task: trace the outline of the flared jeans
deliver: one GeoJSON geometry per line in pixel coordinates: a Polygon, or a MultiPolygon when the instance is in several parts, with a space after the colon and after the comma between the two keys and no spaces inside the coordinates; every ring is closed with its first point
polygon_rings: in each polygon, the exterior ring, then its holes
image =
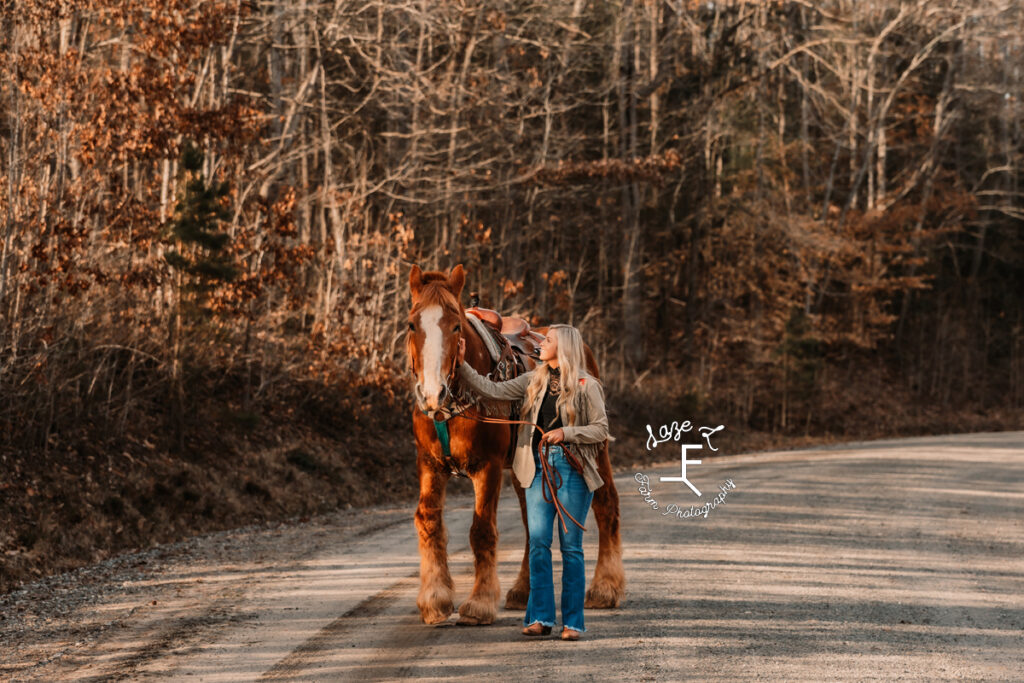
{"type": "MultiPolygon", "coordinates": [[[[531,486],[525,489],[529,546],[530,590],[523,626],[539,622],[546,626],[555,626],[555,608],[551,545],[553,538],[553,525],[558,528],[562,567],[561,611],[563,626],[581,632],[585,631],[583,608],[585,592],[585,568],[582,541],[584,532],[567,518],[568,531],[563,531],[553,503],[545,500],[545,493],[552,498],[543,479],[540,460],[544,448],[540,445],[534,453],[536,472],[531,486]]],[[[561,475],[561,485],[556,491],[559,502],[575,519],[584,524],[594,496],[582,478],[567,461],[560,445],[550,445],[547,462],[561,475]]]]}

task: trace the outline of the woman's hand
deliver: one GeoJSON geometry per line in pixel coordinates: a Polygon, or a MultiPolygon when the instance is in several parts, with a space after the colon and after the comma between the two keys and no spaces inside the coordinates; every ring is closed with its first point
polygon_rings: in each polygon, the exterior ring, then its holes
{"type": "Polygon", "coordinates": [[[564,433],[562,428],[558,428],[545,433],[540,440],[541,445],[546,443],[557,444],[562,442],[564,438],[564,433]]]}
{"type": "Polygon", "coordinates": [[[457,362],[461,364],[464,360],[465,352],[465,338],[460,336],[457,354],[457,362]]]}

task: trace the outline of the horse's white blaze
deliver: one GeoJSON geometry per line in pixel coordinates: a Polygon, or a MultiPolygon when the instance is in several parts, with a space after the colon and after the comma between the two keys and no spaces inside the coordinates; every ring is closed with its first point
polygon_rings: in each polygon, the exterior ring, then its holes
{"type": "Polygon", "coordinates": [[[441,371],[443,344],[442,332],[439,324],[443,313],[441,306],[435,305],[424,308],[420,315],[420,323],[425,335],[422,351],[423,357],[421,382],[423,389],[423,396],[428,402],[436,405],[436,401],[440,394],[442,378],[441,371]]]}

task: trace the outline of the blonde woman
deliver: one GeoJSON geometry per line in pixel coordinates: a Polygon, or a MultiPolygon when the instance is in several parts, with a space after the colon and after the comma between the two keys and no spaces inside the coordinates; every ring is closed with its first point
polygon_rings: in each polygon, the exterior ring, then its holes
{"type": "MultiPolygon", "coordinates": [[[[596,468],[596,446],[609,438],[603,390],[598,380],[586,372],[583,340],[579,331],[571,325],[557,324],[549,327],[540,349],[541,364],[528,373],[504,382],[494,382],[481,375],[464,361],[465,345],[461,339],[458,356],[460,377],[482,397],[498,400],[522,401],[521,419],[538,424],[545,430],[544,436],[530,424],[520,426],[512,471],[525,489],[529,540],[530,592],[524,620],[523,634],[529,636],[549,635],[555,623],[555,610],[551,548],[556,511],[542,476],[541,458],[546,444],[550,444],[547,461],[556,472],[556,492],[559,501],[573,518],[584,524],[595,490],[604,484],[596,468]],[[582,474],[572,467],[562,444],[573,444],[582,459],[582,474]]],[[[568,532],[558,525],[562,567],[561,609],[564,640],[577,640],[585,630],[583,610],[585,587],[585,571],[581,529],[567,520],[568,532]]]]}

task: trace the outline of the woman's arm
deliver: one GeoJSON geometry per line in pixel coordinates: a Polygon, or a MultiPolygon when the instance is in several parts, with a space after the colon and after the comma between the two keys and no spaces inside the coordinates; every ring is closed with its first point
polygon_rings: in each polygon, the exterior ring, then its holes
{"type": "Polygon", "coordinates": [[[603,389],[600,384],[592,379],[588,379],[585,383],[584,388],[589,405],[589,425],[580,425],[562,426],[564,441],[579,443],[600,443],[609,438],[609,430],[604,398],[603,389]]]}
{"type": "Polygon", "coordinates": [[[510,380],[499,382],[495,382],[479,374],[474,368],[463,360],[458,366],[459,375],[471,389],[481,396],[488,399],[513,401],[523,399],[526,394],[526,390],[532,376],[532,371],[520,375],[510,380]]]}

